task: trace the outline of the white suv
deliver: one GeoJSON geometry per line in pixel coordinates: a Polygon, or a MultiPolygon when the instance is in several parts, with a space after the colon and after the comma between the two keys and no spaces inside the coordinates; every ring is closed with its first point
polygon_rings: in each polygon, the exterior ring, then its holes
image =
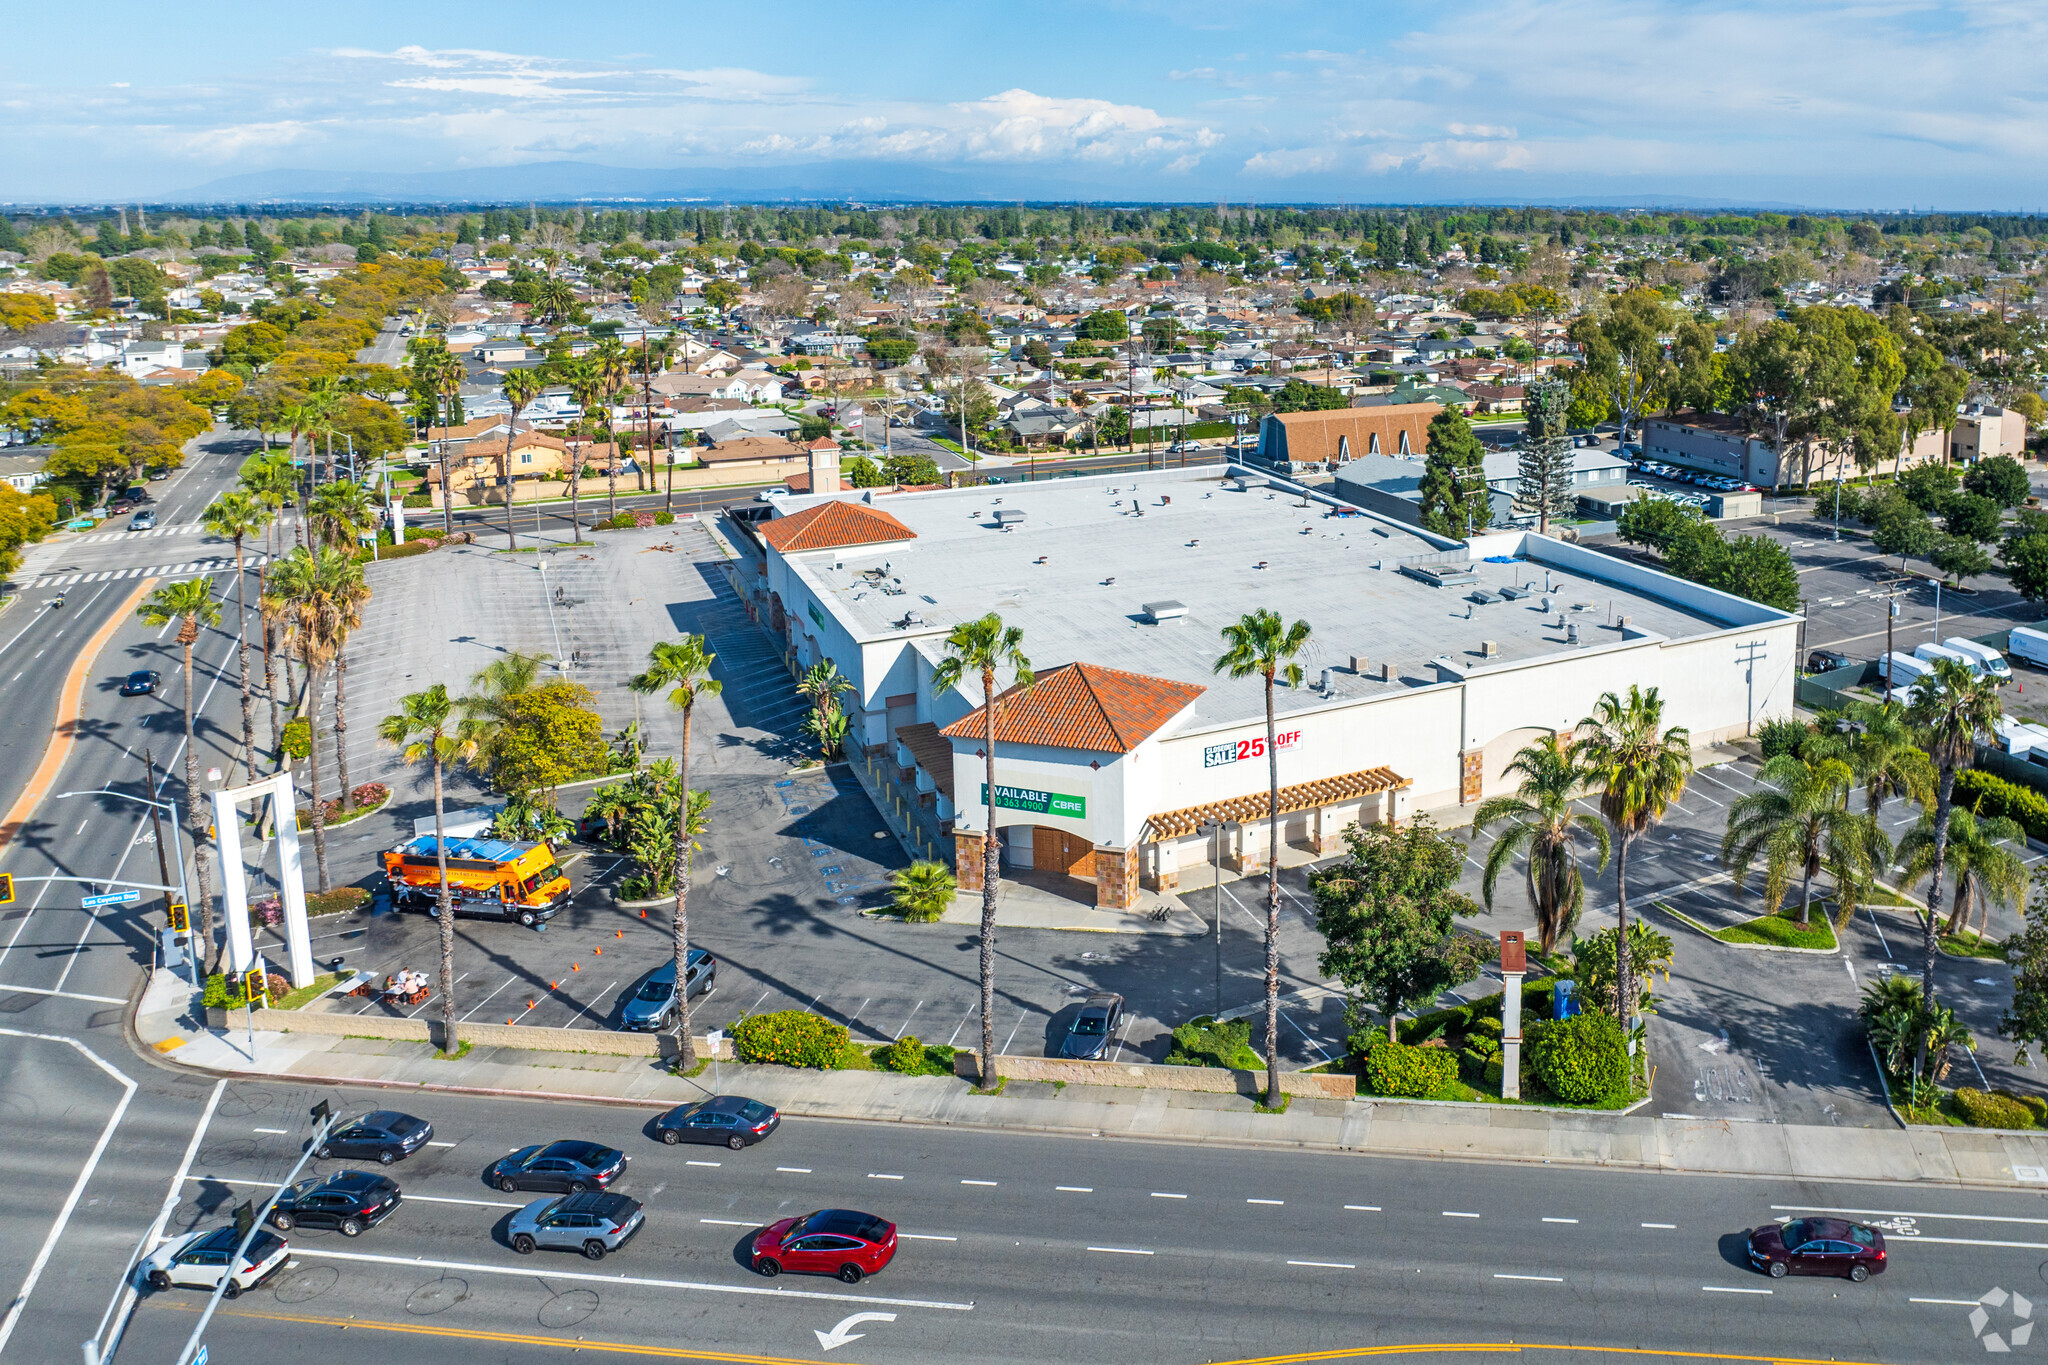
{"type": "Polygon", "coordinates": [[[289,1258],[287,1241],[264,1229],[257,1232],[241,1264],[229,1275],[229,1267],[241,1239],[232,1225],[194,1232],[166,1242],[142,1262],[143,1277],[154,1291],[178,1287],[195,1287],[212,1291],[225,1277],[228,1281],[223,1297],[231,1299],[262,1284],[285,1266],[289,1258]]]}

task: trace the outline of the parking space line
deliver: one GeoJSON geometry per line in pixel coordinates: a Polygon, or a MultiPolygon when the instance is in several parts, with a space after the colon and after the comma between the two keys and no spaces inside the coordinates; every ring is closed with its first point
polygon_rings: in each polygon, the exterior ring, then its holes
{"type": "Polygon", "coordinates": [[[977,999],[963,1016],[948,1041],[948,1046],[952,1046],[956,1043],[960,1033],[966,1026],[968,1022],[979,1008],[979,1000],[977,999]]]}
{"type": "Polygon", "coordinates": [[[1008,1054],[1016,1036],[1029,1012],[1028,1006],[1020,1011],[1019,1019],[1003,1045],[1002,1052],[1008,1054]]]}
{"type": "Polygon", "coordinates": [[[907,1031],[912,1020],[924,1002],[920,999],[916,1003],[910,1013],[892,1037],[900,1039],[907,1031]]]}

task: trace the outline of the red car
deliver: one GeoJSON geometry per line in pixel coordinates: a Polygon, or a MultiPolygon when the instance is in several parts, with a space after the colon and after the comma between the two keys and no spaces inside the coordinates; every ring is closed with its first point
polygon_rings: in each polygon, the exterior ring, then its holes
{"type": "Polygon", "coordinates": [[[806,1216],[781,1220],[763,1229],[753,1240],[751,1267],[766,1278],[785,1272],[832,1274],[850,1285],[887,1267],[897,1250],[897,1225],[873,1215],[849,1210],[822,1210],[806,1216]]]}
{"type": "Polygon", "coordinates": [[[1747,1234],[1747,1255],[1754,1266],[1775,1279],[1788,1274],[1842,1276],[1859,1283],[1886,1269],[1885,1239],[1880,1231],[1864,1225],[1839,1219],[1809,1218],[1758,1227],[1747,1234]]]}

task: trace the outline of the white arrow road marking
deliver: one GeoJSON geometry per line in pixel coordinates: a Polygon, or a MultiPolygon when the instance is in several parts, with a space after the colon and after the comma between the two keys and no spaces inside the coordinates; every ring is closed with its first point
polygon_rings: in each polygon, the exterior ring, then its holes
{"type": "Polygon", "coordinates": [[[866,1334],[848,1332],[848,1328],[859,1323],[871,1321],[893,1322],[896,1315],[892,1313],[872,1312],[864,1312],[851,1315],[839,1322],[829,1333],[813,1329],[822,1349],[829,1350],[861,1338],[866,1334]]]}

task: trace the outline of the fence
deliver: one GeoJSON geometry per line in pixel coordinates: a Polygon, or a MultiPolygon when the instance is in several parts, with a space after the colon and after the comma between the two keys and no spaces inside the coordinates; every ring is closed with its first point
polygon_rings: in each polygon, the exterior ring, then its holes
{"type": "Polygon", "coordinates": [[[1863,661],[1825,672],[1802,677],[1798,681],[1794,692],[1797,705],[1813,710],[1845,708],[1855,701],[1866,700],[1852,696],[1849,689],[1868,683],[1881,682],[1877,661],[1863,661]]]}

